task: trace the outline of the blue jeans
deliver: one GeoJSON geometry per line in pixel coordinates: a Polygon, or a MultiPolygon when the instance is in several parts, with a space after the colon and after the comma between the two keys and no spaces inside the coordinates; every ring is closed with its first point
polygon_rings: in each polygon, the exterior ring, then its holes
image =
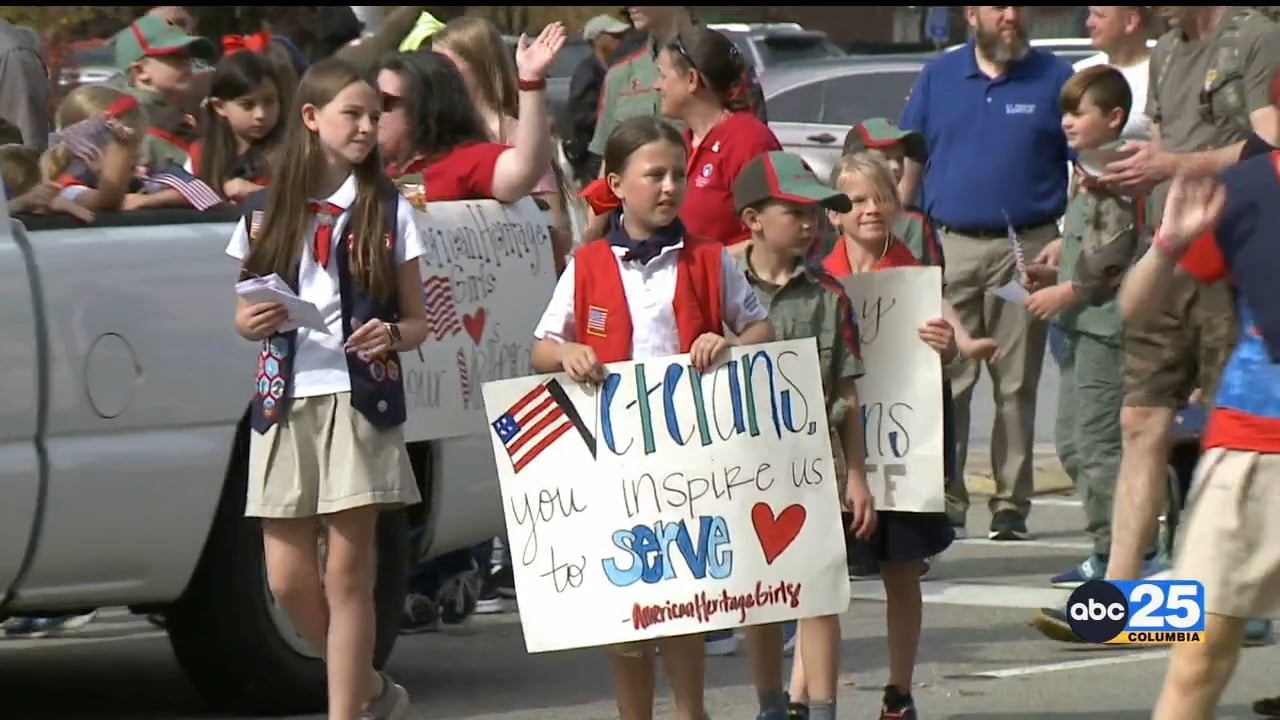
{"type": "Polygon", "coordinates": [[[1065,332],[1057,325],[1050,323],[1048,326],[1048,349],[1057,367],[1061,370],[1065,356],[1067,340],[1065,332]]]}

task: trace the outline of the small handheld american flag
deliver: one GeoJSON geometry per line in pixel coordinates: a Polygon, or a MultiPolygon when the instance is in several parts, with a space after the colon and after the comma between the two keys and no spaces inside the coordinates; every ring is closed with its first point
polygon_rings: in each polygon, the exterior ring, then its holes
{"type": "Polygon", "coordinates": [[[180,166],[172,165],[154,173],[147,178],[146,191],[150,193],[157,192],[161,189],[166,188],[177,190],[194,208],[204,211],[222,204],[223,200],[212,188],[180,166]]]}
{"type": "Polygon", "coordinates": [[[1015,229],[1006,211],[1004,214],[1006,219],[1008,238],[1013,254],[1015,262],[1015,268],[1019,278],[1025,275],[1026,267],[1025,258],[1022,246],[1015,229]]]}

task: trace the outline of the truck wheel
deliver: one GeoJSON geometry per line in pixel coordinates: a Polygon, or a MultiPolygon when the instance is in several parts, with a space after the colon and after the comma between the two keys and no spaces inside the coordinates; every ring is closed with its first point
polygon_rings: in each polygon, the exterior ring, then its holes
{"type": "MultiPolygon", "coordinates": [[[[187,678],[212,708],[239,714],[274,716],[323,712],[327,704],[325,664],[296,633],[281,610],[277,609],[267,586],[259,521],[242,517],[246,487],[245,454],[237,451],[214,524],[194,575],[182,597],[168,610],[166,627],[173,651],[187,678]]],[[[375,663],[380,669],[390,655],[398,635],[409,570],[409,543],[407,514],[402,510],[382,513],[377,527],[377,571],[375,591],[376,631],[375,663]]],[[[247,442],[241,442],[236,450],[247,450],[247,442]]]]}

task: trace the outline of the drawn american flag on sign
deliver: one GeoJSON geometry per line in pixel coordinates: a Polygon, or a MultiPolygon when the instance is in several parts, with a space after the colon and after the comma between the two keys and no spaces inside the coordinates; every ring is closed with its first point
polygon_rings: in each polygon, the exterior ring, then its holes
{"type": "Polygon", "coordinates": [[[458,334],[463,329],[456,308],[450,277],[442,275],[427,277],[423,284],[423,293],[428,329],[428,339],[441,340],[458,334]]]}
{"type": "Polygon", "coordinates": [[[605,329],[607,317],[607,310],[594,305],[589,307],[586,327],[588,333],[602,337],[605,336],[605,329]]]}
{"type": "Polygon", "coordinates": [[[585,425],[576,409],[558,382],[553,379],[539,385],[518,400],[491,425],[503,444],[513,464],[514,473],[518,473],[569,431],[576,429],[594,457],[595,451],[595,439],[585,425]]]}

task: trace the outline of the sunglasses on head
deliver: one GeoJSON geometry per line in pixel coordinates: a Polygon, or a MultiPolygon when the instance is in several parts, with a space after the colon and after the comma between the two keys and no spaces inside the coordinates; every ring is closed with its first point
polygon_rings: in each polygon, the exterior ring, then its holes
{"type": "Polygon", "coordinates": [[[701,70],[684,44],[680,33],[677,33],[667,47],[673,50],[681,56],[691,69],[701,75],[701,70]]]}
{"type": "Polygon", "coordinates": [[[383,91],[381,93],[383,109],[384,112],[391,112],[403,106],[403,97],[383,91]]]}

